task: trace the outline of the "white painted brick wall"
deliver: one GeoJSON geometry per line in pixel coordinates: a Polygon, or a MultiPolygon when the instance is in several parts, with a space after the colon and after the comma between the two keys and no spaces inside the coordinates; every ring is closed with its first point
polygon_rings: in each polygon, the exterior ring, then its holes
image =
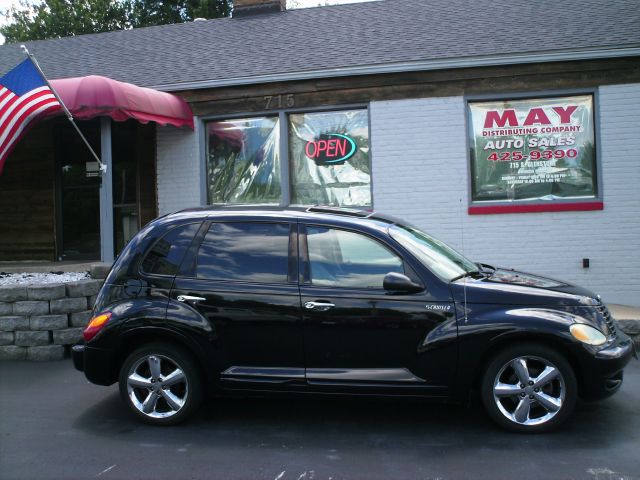
{"type": "Polygon", "coordinates": [[[157,128],[157,168],[158,212],[162,215],[186,208],[200,206],[200,192],[201,182],[198,137],[197,133],[188,129],[167,126],[157,128]]]}
{"type": "Polygon", "coordinates": [[[590,288],[602,295],[606,302],[640,305],[640,84],[600,87],[599,97],[601,156],[605,207],[604,211],[484,215],[467,215],[468,173],[466,146],[465,104],[461,97],[375,102],[371,104],[372,177],[375,209],[405,218],[464,252],[470,258],[492,264],[511,267],[562,279],[590,288]],[[591,268],[584,270],[580,264],[583,257],[591,258],[591,268]]]}

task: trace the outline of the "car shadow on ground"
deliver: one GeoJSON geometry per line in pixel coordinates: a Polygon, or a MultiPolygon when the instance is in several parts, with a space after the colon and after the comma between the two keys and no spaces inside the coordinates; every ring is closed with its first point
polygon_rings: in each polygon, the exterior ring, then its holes
{"type": "Polygon", "coordinates": [[[277,397],[222,397],[210,399],[189,422],[175,427],[158,427],[142,424],[127,411],[117,392],[113,392],[78,415],[74,423],[75,428],[94,435],[112,437],[141,444],[160,437],[163,444],[185,445],[190,444],[213,447],[219,444],[245,446],[282,446],[288,448],[306,448],[360,444],[363,448],[385,446],[396,450],[415,445],[458,447],[496,448],[511,450],[540,446],[546,448],[592,448],[602,444],[602,432],[615,429],[617,439],[629,438],[637,427],[637,421],[629,421],[628,412],[620,411],[630,407],[612,399],[594,403],[579,403],[573,416],[557,432],[535,435],[514,434],[501,430],[488,419],[479,403],[473,401],[470,406],[444,405],[404,399],[277,397]]]}

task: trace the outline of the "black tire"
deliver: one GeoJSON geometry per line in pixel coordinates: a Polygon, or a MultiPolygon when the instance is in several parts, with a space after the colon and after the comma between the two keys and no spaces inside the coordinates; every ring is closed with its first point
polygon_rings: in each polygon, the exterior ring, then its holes
{"type": "Polygon", "coordinates": [[[121,368],[119,378],[119,386],[121,397],[130,410],[139,420],[152,425],[176,425],[188,419],[200,406],[203,396],[203,383],[199,367],[193,356],[183,348],[166,343],[150,343],[142,346],[131,353],[124,362],[121,368]],[[154,409],[144,413],[145,407],[154,409]],[[154,371],[160,374],[154,376],[154,371]],[[135,372],[136,376],[129,378],[135,372]]]}
{"type": "Polygon", "coordinates": [[[529,433],[539,433],[551,431],[561,425],[571,414],[575,406],[578,395],[577,381],[573,370],[566,358],[555,350],[536,343],[521,343],[506,348],[497,353],[486,366],[481,385],[481,395],[485,409],[491,418],[500,426],[511,431],[529,433]],[[530,379],[523,389],[522,377],[530,379]],[[547,372],[551,375],[541,375],[542,371],[547,372]],[[529,373],[528,377],[524,376],[525,371],[529,373]],[[551,378],[546,384],[542,381],[551,378]]]}

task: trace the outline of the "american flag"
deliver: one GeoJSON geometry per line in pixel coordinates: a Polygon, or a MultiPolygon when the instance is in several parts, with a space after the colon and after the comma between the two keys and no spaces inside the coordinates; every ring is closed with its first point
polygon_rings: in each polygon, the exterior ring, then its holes
{"type": "Polygon", "coordinates": [[[60,109],[60,105],[47,83],[30,59],[27,59],[0,78],[0,175],[8,155],[28,128],[38,117],[60,109]]]}

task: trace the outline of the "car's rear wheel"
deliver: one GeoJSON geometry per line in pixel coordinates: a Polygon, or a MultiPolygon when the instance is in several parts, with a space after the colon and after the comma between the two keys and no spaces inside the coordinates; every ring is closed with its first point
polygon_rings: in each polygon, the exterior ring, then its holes
{"type": "Polygon", "coordinates": [[[577,383],[572,367],[563,356],[554,350],[539,344],[519,344],[506,348],[495,355],[486,368],[482,382],[482,398],[485,408],[492,419],[505,428],[513,431],[534,433],[549,431],[559,426],[569,417],[577,401],[577,383]]]}
{"type": "Polygon", "coordinates": [[[202,383],[196,362],[186,350],[169,344],[161,343],[154,343],[145,345],[131,353],[124,362],[120,371],[119,386],[122,399],[137,418],[149,424],[162,425],[172,425],[184,421],[198,408],[202,398],[202,383]]]}

